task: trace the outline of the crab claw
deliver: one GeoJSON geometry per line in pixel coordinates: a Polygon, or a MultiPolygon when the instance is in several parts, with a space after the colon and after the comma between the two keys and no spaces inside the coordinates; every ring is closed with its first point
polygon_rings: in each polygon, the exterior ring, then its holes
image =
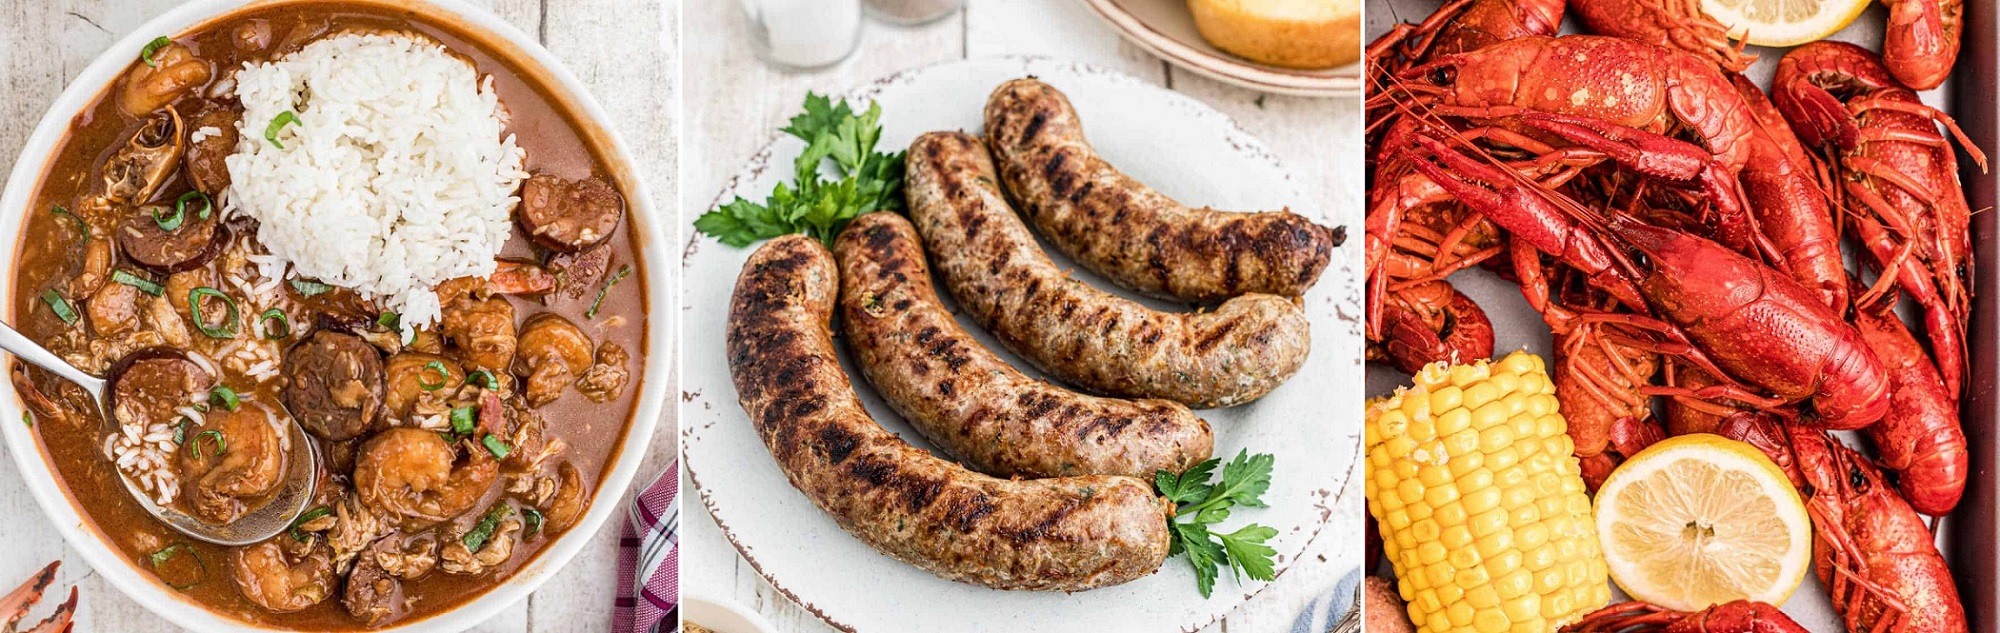
{"type": "MultiPolygon", "coordinates": [[[[55,561],[46,566],[28,580],[0,599],[0,630],[15,631],[18,623],[41,598],[46,589],[53,581],[61,561],[55,561]]],[[[69,599],[49,618],[23,633],[51,633],[68,630],[77,598],[76,591],[73,587],[69,599]]]]}
{"type": "Polygon", "coordinates": [[[21,633],[68,633],[72,630],[74,614],[78,599],[78,592],[76,587],[72,587],[68,598],[47,618],[21,633]]]}

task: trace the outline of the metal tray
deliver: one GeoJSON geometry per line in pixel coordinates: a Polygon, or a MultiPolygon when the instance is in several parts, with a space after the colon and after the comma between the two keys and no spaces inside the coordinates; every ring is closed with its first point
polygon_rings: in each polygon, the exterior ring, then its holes
{"type": "MultiPolygon", "coordinates": [[[[1962,180],[1973,215],[1976,306],[1969,332],[1971,358],[1961,416],[1971,451],[1971,468],[1965,498],[1952,515],[1940,521],[1937,539],[1953,571],[1973,632],[2000,633],[2000,489],[1995,486],[1996,458],[2000,458],[2000,434],[1994,427],[2000,416],[2000,325],[2000,249],[1987,247],[2000,239],[1993,211],[2000,198],[2000,177],[1982,172],[1961,153],[1962,180]]],[[[1951,79],[1942,88],[1922,93],[1924,100],[1953,114],[1969,136],[1991,157],[2000,158],[2000,25],[1989,2],[1965,2],[1964,46],[1951,79]]],[[[1547,356],[1552,349],[1547,328],[1521,297],[1517,286],[1476,268],[1454,275],[1450,282],[1485,308],[1495,327],[1496,356],[1521,348],[1547,356]]],[[[1809,573],[1807,581],[1782,608],[1812,631],[1841,631],[1842,625],[1818,580],[1809,573]]],[[[1367,0],[1366,26],[1370,40],[1402,21],[1420,22],[1440,4],[1439,0],[1367,0]]],[[[1856,42],[1879,52],[1886,11],[1877,5],[1833,39],[1856,42]]],[[[1370,364],[1366,370],[1368,395],[1384,395],[1408,381],[1408,376],[1384,365],[1370,364]]],[[[1750,49],[1761,58],[1746,74],[1767,88],[1784,49],[1750,49]]],[[[1574,20],[1567,20],[1565,32],[1575,32],[1574,20]]],[[[1386,564],[1373,571],[1388,574],[1386,564]]]]}

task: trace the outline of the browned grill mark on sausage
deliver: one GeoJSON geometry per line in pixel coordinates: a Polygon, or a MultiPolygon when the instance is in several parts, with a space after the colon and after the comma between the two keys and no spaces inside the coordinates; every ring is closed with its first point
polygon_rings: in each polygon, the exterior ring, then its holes
{"type": "Polygon", "coordinates": [[[1126,582],[1154,572],[1167,556],[1165,509],[1147,482],[1131,477],[1099,475],[1032,480],[1002,480],[974,473],[914,447],[874,423],[853,392],[835,354],[830,327],[839,282],[832,256],[817,241],[799,235],[773,240],[751,256],[733,294],[727,338],[731,371],[740,401],[761,438],[790,482],[850,533],[884,553],[949,579],[1005,589],[1079,591],[1126,582]]]}
{"type": "MultiPolygon", "coordinates": [[[[1127,176],[1098,156],[1086,140],[1076,112],[1061,91],[1030,77],[1004,83],[989,97],[984,121],[1007,193],[1037,232],[1078,263],[1119,284],[1145,294],[1205,304],[1252,292],[1297,297],[1309,289],[1329,262],[1335,245],[1332,232],[1288,211],[1238,213],[1184,206],[1127,176]]],[[[950,191],[949,199],[962,200],[961,193],[950,191]]]]}
{"type": "Polygon", "coordinates": [[[843,287],[841,300],[847,343],[856,361],[884,399],[935,444],[976,470],[998,476],[1046,477],[1085,474],[1119,474],[1146,477],[1159,470],[1181,471],[1211,454],[1211,429],[1184,407],[1168,401],[1134,401],[1084,396],[1021,373],[975,341],[944,307],[932,286],[917,231],[901,216],[879,212],[857,219],[836,242],[835,249],[843,287]]]}
{"type": "MultiPolygon", "coordinates": [[[[1092,392],[1127,397],[1165,398],[1196,407],[1227,406],[1259,398],[1297,371],[1309,351],[1311,334],[1303,311],[1293,300],[1264,293],[1232,298],[1208,312],[1163,313],[1077,282],[1048,258],[989,177],[994,171],[982,142],[960,133],[932,133],[919,138],[912,146],[906,174],[909,211],[943,281],[964,311],[1008,348],[1051,375],[1092,392]]],[[[1173,231],[1154,229],[1162,243],[1180,239],[1173,231]]]]}

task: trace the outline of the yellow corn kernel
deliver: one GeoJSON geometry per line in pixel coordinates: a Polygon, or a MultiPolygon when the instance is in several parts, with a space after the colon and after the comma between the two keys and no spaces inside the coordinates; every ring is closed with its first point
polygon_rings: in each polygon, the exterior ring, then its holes
{"type": "Polygon", "coordinates": [[[1434,364],[1417,373],[1413,385],[1388,398],[1371,401],[1367,408],[1365,493],[1379,522],[1412,619],[1420,631],[1547,632],[1569,623],[1609,601],[1608,578],[1576,461],[1542,358],[1517,352],[1498,361],[1460,365],[1434,364]]]}

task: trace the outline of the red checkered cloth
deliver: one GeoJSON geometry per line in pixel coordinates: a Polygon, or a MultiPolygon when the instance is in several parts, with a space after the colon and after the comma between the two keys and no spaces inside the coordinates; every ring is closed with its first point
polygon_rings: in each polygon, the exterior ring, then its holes
{"type": "Polygon", "coordinates": [[[679,490],[678,460],[635,497],[629,507],[620,542],[618,590],[615,603],[613,629],[614,633],[647,633],[678,630],[673,615],[678,599],[678,528],[679,506],[675,501],[679,490]]]}

